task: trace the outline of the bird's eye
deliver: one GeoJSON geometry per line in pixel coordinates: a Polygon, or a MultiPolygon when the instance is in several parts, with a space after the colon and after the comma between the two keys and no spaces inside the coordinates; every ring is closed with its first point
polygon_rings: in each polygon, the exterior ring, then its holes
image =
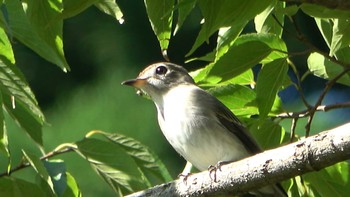
{"type": "Polygon", "coordinates": [[[167,70],[168,69],[164,66],[160,66],[156,68],[156,74],[161,75],[162,75],[166,74],[167,70]]]}

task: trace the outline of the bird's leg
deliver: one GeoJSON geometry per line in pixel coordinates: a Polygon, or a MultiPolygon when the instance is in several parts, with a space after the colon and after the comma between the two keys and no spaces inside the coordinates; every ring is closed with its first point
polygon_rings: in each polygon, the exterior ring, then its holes
{"type": "Polygon", "coordinates": [[[191,172],[193,165],[189,162],[187,162],[184,169],[178,176],[178,178],[181,178],[186,185],[187,183],[187,178],[192,174],[191,172]]]}
{"type": "Polygon", "coordinates": [[[221,166],[232,162],[233,161],[219,161],[218,163],[213,166],[214,165],[211,165],[208,167],[209,175],[212,181],[213,180],[215,182],[217,182],[216,175],[217,170],[220,170],[221,172],[221,166]]]}

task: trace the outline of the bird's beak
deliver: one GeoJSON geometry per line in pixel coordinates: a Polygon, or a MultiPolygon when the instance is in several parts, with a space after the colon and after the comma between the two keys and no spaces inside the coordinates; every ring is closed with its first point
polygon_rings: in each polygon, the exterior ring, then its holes
{"type": "Polygon", "coordinates": [[[146,84],[147,82],[147,80],[146,79],[142,79],[138,78],[136,79],[132,79],[121,82],[123,83],[120,84],[125,85],[132,86],[136,88],[140,88],[146,84]]]}

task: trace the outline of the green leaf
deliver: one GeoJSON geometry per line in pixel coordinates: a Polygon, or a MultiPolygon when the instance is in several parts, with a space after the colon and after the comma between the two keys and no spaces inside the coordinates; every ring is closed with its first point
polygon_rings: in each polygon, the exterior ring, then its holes
{"type": "Polygon", "coordinates": [[[291,16],[295,15],[298,11],[299,10],[299,6],[298,6],[294,4],[295,5],[284,6],[286,7],[281,8],[276,10],[276,14],[280,14],[284,15],[291,16]]]}
{"type": "Polygon", "coordinates": [[[193,9],[195,7],[196,3],[197,0],[180,0],[176,1],[178,2],[176,6],[178,11],[178,17],[176,26],[174,32],[174,36],[182,26],[185,20],[189,14],[193,9]]]}
{"type": "Polygon", "coordinates": [[[36,1],[32,0],[26,2],[26,10],[19,0],[11,0],[6,2],[6,6],[8,15],[8,23],[11,30],[10,34],[11,34],[21,42],[47,60],[57,65],[65,71],[69,70],[69,66],[65,59],[64,55],[62,37],[63,20],[56,20],[62,9],[62,4],[54,1],[40,0],[36,1]]]}
{"type": "Polygon", "coordinates": [[[256,96],[255,92],[251,89],[245,86],[228,84],[229,85],[219,85],[215,87],[208,90],[210,93],[216,97],[235,114],[238,116],[249,116],[254,115],[258,113],[258,110],[256,106],[252,102],[255,100],[256,96]]]}
{"type": "Polygon", "coordinates": [[[204,18],[204,23],[191,50],[187,55],[191,54],[203,43],[208,40],[211,35],[218,30],[223,27],[229,27],[235,24],[241,24],[245,23],[262,11],[271,4],[271,1],[265,0],[256,1],[254,0],[234,0],[236,1],[228,0],[199,0],[198,4],[204,18]]]}
{"type": "Polygon", "coordinates": [[[121,195],[123,195],[150,187],[150,183],[147,181],[133,158],[118,144],[97,139],[84,138],[85,139],[76,143],[78,148],[76,151],[82,155],[92,166],[96,171],[115,191],[121,195]]]}
{"type": "Polygon", "coordinates": [[[82,193],[80,191],[78,184],[74,178],[70,173],[66,172],[67,186],[62,196],[63,197],[82,197],[82,193]]]}
{"type": "Polygon", "coordinates": [[[332,40],[332,36],[333,32],[331,21],[330,19],[326,19],[318,18],[315,17],[314,19],[323,37],[329,48],[330,48],[332,40]]]}
{"type": "Polygon", "coordinates": [[[276,4],[272,4],[263,11],[263,12],[256,16],[254,22],[257,33],[269,33],[279,36],[277,37],[281,37],[283,31],[282,27],[284,23],[284,13],[277,10],[283,9],[285,6],[285,2],[278,1],[276,4]],[[279,21],[277,23],[276,19],[277,20],[279,21]]]}
{"type": "Polygon", "coordinates": [[[346,19],[350,18],[350,11],[346,10],[343,10],[331,9],[324,6],[313,4],[311,4],[303,3],[300,7],[302,11],[311,16],[321,18],[341,18],[346,19]]]}
{"type": "Polygon", "coordinates": [[[220,77],[222,81],[228,80],[248,70],[255,65],[268,56],[272,52],[271,48],[262,42],[256,41],[250,41],[242,43],[233,45],[217,62],[215,62],[212,68],[208,74],[212,76],[220,77]]]}
{"type": "Polygon", "coordinates": [[[350,181],[349,168],[349,162],[344,161],[316,172],[310,173],[303,175],[304,181],[310,183],[310,187],[311,187],[313,191],[317,191],[320,196],[347,196],[350,192],[350,186],[349,179],[350,181]]]}
{"type": "Polygon", "coordinates": [[[333,19],[333,31],[332,40],[330,48],[330,55],[333,56],[338,50],[347,46],[349,46],[350,42],[350,33],[349,35],[350,29],[350,22],[348,18],[346,19],[333,19]]]}
{"type": "Polygon", "coordinates": [[[238,44],[251,41],[258,41],[263,43],[270,47],[272,51],[268,56],[261,61],[261,63],[267,63],[272,61],[276,59],[285,58],[287,58],[288,54],[286,53],[288,52],[287,47],[284,41],[276,35],[275,34],[265,33],[261,33],[257,34],[251,33],[252,34],[247,34],[240,36],[237,40],[235,44],[239,45],[238,44]]]}
{"type": "Polygon", "coordinates": [[[40,185],[42,189],[43,188],[47,196],[54,196],[54,192],[53,194],[54,188],[53,183],[43,163],[38,156],[28,153],[26,153],[23,149],[22,152],[26,159],[34,169],[40,177],[42,181],[40,181],[40,185]]]}
{"type": "Polygon", "coordinates": [[[226,28],[227,27],[221,28],[220,27],[218,34],[216,52],[215,57],[215,61],[217,61],[221,56],[225,54],[234,43],[235,41],[238,37],[247,23],[247,21],[244,21],[244,22],[237,24],[235,24],[230,27],[226,28]]]}
{"type": "Polygon", "coordinates": [[[19,179],[13,177],[6,176],[0,178],[0,196],[19,197],[24,197],[22,196],[31,197],[46,196],[45,194],[39,186],[35,184],[19,179]]]}
{"type": "Polygon", "coordinates": [[[51,179],[53,185],[53,189],[58,196],[62,196],[67,189],[67,183],[66,168],[65,163],[61,160],[54,160],[46,161],[48,160],[44,161],[43,162],[43,163],[51,179]]]}
{"type": "Polygon", "coordinates": [[[116,134],[109,134],[105,136],[112,142],[121,146],[132,158],[136,163],[142,172],[147,176],[148,180],[152,180],[152,179],[156,178],[161,181],[157,182],[159,183],[154,183],[154,185],[170,181],[173,179],[165,166],[156,155],[148,148],[139,142],[131,138],[115,133],[116,134]]]}
{"type": "Polygon", "coordinates": [[[116,0],[101,0],[94,4],[99,10],[100,10],[106,14],[107,14],[115,18],[121,24],[123,24],[124,23],[123,14],[119,7],[115,1],[116,0]]]}
{"type": "Polygon", "coordinates": [[[157,37],[162,51],[166,51],[168,47],[170,38],[171,36],[171,31],[173,16],[173,9],[175,1],[173,0],[145,0],[146,9],[148,16],[150,22],[153,30],[157,37]]]}
{"type": "Polygon", "coordinates": [[[249,130],[254,137],[262,148],[264,150],[275,148],[280,145],[283,141],[285,137],[285,130],[278,124],[270,120],[266,119],[262,122],[259,120],[254,120],[249,123],[249,130]]]}
{"type": "Polygon", "coordinates": [[[258,74],[256,91],[257,95],[257,102],[259,109],[260,119],[264,119],[270,112],[276,97],[278,91],[283,84],[286,76],[287,76],[288,66],[286,59],[282,58],[281,59],[277,59],[271,62],[264,65],[262,69],[258,74]]]}
{"type": "Polygon", "coordinates": [[[97,3],[101,0],[63,0],[63,10],[59,15],[58,19],[64,19],[72,17],[77,15],[85,10],[96,3],[97,3]]]}
{"type": "MultiPolygon", "coordinates": [[[[325,79],[331,79],[335,77],[340,73],[343,71],[343,67],[327,59],[322,55],[318,53],[315,52],[310,54],[307,61],[308,67],[312,74],[318,77],[325,79]]],[[[350,86],[350,74],[348,73],[344,75],[339,79],[336,81],[339,83],[350,86]]]]}

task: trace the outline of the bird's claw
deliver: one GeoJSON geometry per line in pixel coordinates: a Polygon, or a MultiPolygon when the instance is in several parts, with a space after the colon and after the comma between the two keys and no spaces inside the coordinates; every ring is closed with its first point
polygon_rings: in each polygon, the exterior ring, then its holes
{"type": "Polygon", "coordinates": [[[215,182],[217,182],[217,175],[216,177],[217,170],[220,170],[221,172],[221,166],[225,164],[229,163],[231,162],[225,161],[219,161],[216,165],[212,166],[214,165],[210,165],[208,168],[210,178],[215,182]]]}
{"type": "Polygon", "coordinates": [[[193,173],[180,173],[178,176],[179,180],[180,178],[187,186],[187,181],[188,177],[193,173]]]}

